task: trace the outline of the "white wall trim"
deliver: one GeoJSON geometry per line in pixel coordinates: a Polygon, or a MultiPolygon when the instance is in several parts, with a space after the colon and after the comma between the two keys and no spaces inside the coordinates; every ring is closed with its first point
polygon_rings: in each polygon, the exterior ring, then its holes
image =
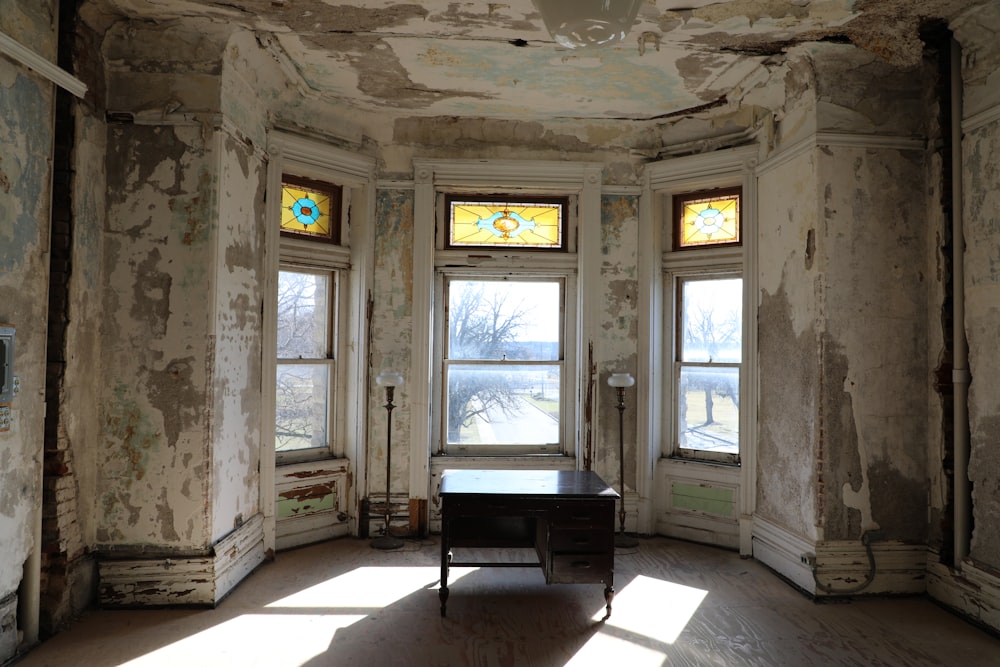
{"type": "Polygon", "coordinates": [[[925,138],[827,131],[816,131],[786,146],[782,146],[760,161],[756,168],[756,174],[759,176],[780,167],[804,154],[810,152],[820,146],[883,150],[926,151],[927,145],[925,138]]]}
{"type": "MultiPolygon", "coordinates": [[[[265,549],[273,551],[277,545],[276,522],[276,458],[271,439],[275,426],[275,373],[277,316],[273,305],[277,297],[277,277],[281,260],[286,259],[307,264],[346,268],[349,261],[349,277],[346,291],[340,295],[348,304],[348,322],[343,333],[348,339],[342,350],[347,350],[338,366],[337,395],[344,395],[342,426],[335,436],[343,438],[343,453],[354,465],[353,485],[350,491],[349,515],[363,492],[355,481],[365,479],[364,447],[367,436],[367,395],[365,385],[348,379],[367,376],[367,300],[373,273],[374,239],[370,228],[374,220],[375,198],[375,163],[373,159],[325,144],[313,138],[272,130],[268,136],[267,152],[269,156],[266,189],[268,193],[280,193],[282,176],[287,171],[298,175],[336,183],[345,187],[345,198],[352,202],[349,220],[344,220],[350,235],[348,249],[317,249],[309,245],[281,239],[278,229],[281,195],[268,197],[264,237],[264,299],[262,340],[260,494],[264,521],[265,549]]],[[[315,468],[324,465],[321,461],[312,464],[315,468]]]]}
{"type": "Polygon", "coordinates": [[[0,31],[0,52],[40,74],[52,83],[64,89],[79,98],[83,98],[86,94],[88,87],[82,81],[15,40],[6,34],[0,31]]]}
{"type": "MultiPolygon", "coordinates": [[[[855,593],[843,593],[843,595],[908,594],[920,594],[926,592],[927,549],[925,545],[911,545],[894,542],[872,544],[872,552],[875,563],[875,576],[869,585],[855,593]]],[[[818,597],[836,597],[839,590],[850,590],[856,588],[869,576],[870,566],[866,550],[860,540],[847,541],[832,541],[817,543],[815,547],[817,574],[819,582],[831,588],[831,593],[818,588],[815,592],[818,597]]]]}
{"type": "Polygon", "coordinates": [[[644,170],[643,176],[644,184],[639,200],[639,218],[637,264],[638,289],[637,320],[639,334],[637,344],[636,367],[646,369],[643,374],[636,373],[637,383],[636,391],[637,491],[639,495],[637,525],[637,532],[649,534],[655,531],[655,469],[659,456],[662,427],[661,410],[655,408],[663,403],[663,325],[662,308],[664,303],[661,267],[662,246],[658,197],[653,194],[648,171],[644,170]]]}
{"type": "Polygon", "coordinates": [[[753,557],[793,583],[806,592],[817,597],[831,597],[888,594],[918,594],[927,591],[927,575],[928,551],[926,546],[891,542],[881,542],[871,545],[875,564],[875,576],[869,585],[859,590],[854,590],[869,576],[870,566],[866,550],[860,540],[813,542],[789,531],[782,526],[756,515],[753,519],[753,557]],[[811,567],[801,561],[804,553],[815,556],[816,578],[811,567]],[[816,580],[833,591],[824,591],[816,584],[816,580]]]}
{"type": "Polygon", "coordinates": [[[963,133],[968,134],[992,124],[1000,123],[1000,104],[994,106],[971,115],[962,121],[962,129],[963,133]]]}
{"type": "Polygon", "coordinates": [[[931,552],[927,560],[927,592],[934,599],[976,622],[989,627],[996,631],[1000,631],[1000,576],[977,567],[970,558],[962,562],[960,572],[952,569],[941,563],[936,552],[931,552]]]}
{"type": "Polygon", "coordinates": [[[815,594],[816,588],[811,569],[801,562],[801,554],[814,553],[815,547],[813,543],[775,523],[758,516],[754,516],[752,522],[753,557],[787,579],[802,590],[810,594],[815,594]]]}
{"type": "Polygon", "coordinates": [[[414,173],[418,182],[429,177],[437,186],[475,188],[485,188],[490,191],[531,188],[536,189],[553,189],[561,192],[582,190],[585,173],[588,169],[601,169],[602,164],[594,162],[543,161],[519,160],[471,159],[463,160],[431,159],[414,159],[414,173]]]}
{"type": "Polygon", "coordinates": [[[241,581],[265,560],[264,539],[264,516],[258,513],[221,540],[205,556],[176,556],[113,560],[105,559],[98,562],[99,587],[98,602],[105,607],[171,606],[215,606],[241,581]]]}

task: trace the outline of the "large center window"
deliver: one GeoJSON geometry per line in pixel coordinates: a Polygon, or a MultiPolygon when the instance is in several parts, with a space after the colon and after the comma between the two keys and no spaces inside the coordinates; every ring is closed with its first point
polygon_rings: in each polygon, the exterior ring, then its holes
{"type": "Polygon", "coordinates": [[[561,431],[561,407],[563,392],[563,306],[565,289],[564,280],[545,278],[485,278],[448,277],[446,281],[446,349],[443,361],[445,404],[443,429],[447,451],[476,454],[558,451],[561,431]]]}

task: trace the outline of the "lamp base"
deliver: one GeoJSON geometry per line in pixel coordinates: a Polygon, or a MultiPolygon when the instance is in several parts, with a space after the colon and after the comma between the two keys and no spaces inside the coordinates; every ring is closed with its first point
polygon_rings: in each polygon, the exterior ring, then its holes
{"type": "Polygon", "coordinates": [[[370,545],[373,548],[383,550],[392,550],[401,548],[404,544],[402,540],[389,534],[385,534],[371,540],[370,545]]]}
{"type": "Polygon", "coordinates": [[[638,546],[639,542],[636,538],[629,536],[624,533],[615,533],[614,544],[615,548],[634,548],[638,546]]]}

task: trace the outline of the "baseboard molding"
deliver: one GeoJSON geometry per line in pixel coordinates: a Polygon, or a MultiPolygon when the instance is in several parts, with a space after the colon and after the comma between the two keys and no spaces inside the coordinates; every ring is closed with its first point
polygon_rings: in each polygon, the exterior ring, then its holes
{"type": "Polygon", "coordinates": [[[735,550],[739,548],[738,521],[723,519],[716,519],[706,515],[685,514],[676,512],[659,519],[656,527],[656,534],[735,550]]]}
{"type": "Polygon", "coordinates": [[[939,562],[932,552],[927,564],[927,592],[932,598],[971,620],[1000,633],[1000,575],[979,568],[970,560],[963,561],[961,570],[955,570],[939,562]]]}
{"type": "Polygon", "coordinates": [[[16,593],[12,593],[0,599],[0,664],[5,664],[7,660],[13,657],[17,652],[20,642],[18,635],[17,610],[18,597],[16,593]]]}
{"type": "Polygon", "coordinates": [[[347,493],[350,463],[345,458],[327,461],[280,466],[276,470],[275,483],[276,495],[275,548],[279,551],[346,535],[350,532],[347,493]]]}
{"type": "Polygon", "coordinates": [[[875,575],[869,584],[859,589],[860,584],[869,577],[870,565],[866,548],[860,541],[840,541],[812,542],[766,519],[755,517],[753,524],[753,557],[758,560],[806,592],[817,597],[830,597],[862,595],[895,595],[918,594],[927,592],[927,546],[888,542],[872,544],[872,552],[875,563],[875,575]],[[803,555],[811,555],[815,563],[815,578],[811,566],[803,562],[803,555]]]}
{"type": "Polygon", "coordinates": [[[181,556],[102,560],[98,564],[98,603],[104,607],[189,606],[215,606],[241,581],[260,564],[264,561],[263,534],[263,515],[257,514],[219,542],[204,556],[181,556]]]}
{"type": "Polygon", "coordinates": [[[801,554],[814,553],[815,544],[775,523],[755,515],[753,519],[752,530],[753,557],[807,593],[814,595],[816,591],[816,585],[810,568],[802,562],[801,554]]]}

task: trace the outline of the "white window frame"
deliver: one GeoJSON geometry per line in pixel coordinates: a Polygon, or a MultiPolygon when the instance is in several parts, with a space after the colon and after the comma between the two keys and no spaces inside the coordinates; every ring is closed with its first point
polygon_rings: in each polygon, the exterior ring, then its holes
{"type": "Polygon", "coordinates": [[[497,272],[486,271],[481,267],[458,268],[453,265],[440,268],[436,275],[436,298],[443,304],[447,303],[447,283],[451,280],[472,279],[511,279],[521,281],[544,280],[558,280],[561,284],[560,359],[545,364],[560,366],[560,390],[559,394],[560,416],[559,441],[550,445],[530,444],[482,445],[448,445],[447,440],[447,364],[464,362],[460,360],[449,360],[446,355],[448,324],[444,306],[439,311],[441,315],[435,318],[436,341],[435,358],[441,373],[435,374],[435,389],[438,396],[435,425],[436,454],[458,456],[490,456],[563,455],[572,454],[575,414],[572,392],[575,365],[566,353],[568,332],[573,326],[569,318],[570,313],[575,313],[575,309],[566,305],[575,300],[570,298],[571,292],[575,296],[575,273],[558,270],[544,272],[538,265],[529,265],[522,270],[497,272]]]}
{"type": "Polygon", "coordinates": [[[427,384],[419,381],[408,385],[411,405],[410,498],[429,498],[431,456],[435,457],[435,474],[442,465],[509,468],[524,467],[552,467],[571,470],[578,465],[581,436],[580,409],[586,387],[578,352],[600,335],[597,314],[580,308],[581,294],[596,288],[600,275],[600,202],[603,167],[598,163],[500,160],[448,160],[418,159],[414,161],[415,208],[413,313],[429,313],[426,327],[415,327],[410,377],[429,377],[427,384]],[[545,253],[549,267],[531,266],[531,271],[567,277],[566,315],[567,331],[564,353],[570,399],[565,402],[565,428],[569,429],[562,456],[476,457],[438,456],[441,441],[440,386],[440,373],[435,372],[435,360],[441,360],[441,334],[435,313],[441,306],[440,271],[470,270],[482,275],[487,271],[521,270],[517,253],[500,253],[483,257],[486,253],[443,249],[443,235],[436,234],[444,215],[444,194],[514,195],[525,194],[570,197],[569,215],[574,217],[566,252],[545,253]]]}
{"type": "Polygon", "coordinates": [[[351,481],[365,478],[364,444],[367,391],[364,383],[356,380],[367,376],[367,354],[366,315],[374,261],[375,160],[337,148],[320,141],[273,129],[269,134],[264,241],[265,251],[264,299],[262,324],[261,501],[264,515],[265,549],[276,548],[276,482],[278,467],[284,476],[313,471],[322,466],[343,471],[345,495],[344,507],[356,507],[360,488],[351,481]],[[320,454],[283,457],[280,464],[274,447],[277,350],[277,320],[276,307],[278,271],[283,267],[327,271],[336,274],[335,318],[337,343],[336,369],[331,381],[330,446],[320,454]],[[304,177],[342,187],[340,241],[339,245],[280,235],[279,230],[282,178],[287,174],[304,177]],[[330,459],[341,459],[340,463],[331,466],[330,459]]]}
{"type": "MultiPolygon", "coordinates": [[[[706,257],[697,268],[665,268],[664,273],[665,292],[669,295],[669,308],[664,309],[665,318],[664,329],[668,332],[665,359],[665,381],[664,394],[668,401],[669,410],[663,413],[671,415],[668,431],[664,433],[665,447],[669,447],[668,455],[686,459],[735,465],[740,465],[744,436],[742,415],[739,422],[739,451],[735,453],[721,453],[682,447],[679,441],[680,403],[676,396],[680,367],[691,364],[679,361],[680,341],[677,334],[681,327],[680,320],[682,315],[678,296],[680,282],[686,279],[715,279],[738,278],[745,282],[741,263],[734,263],[721,256],[717,257],[706,257]]],[[[734,365],[739,369],[740,383],[740,397],[744,394],[743,388],[744,382],[743,362],[734,365]]],[[[741,335],[741,348],[745,345],[741,335]]],[[[740,399],[741,414],[743,403],[740,399]]],[[[741,334],[745,328],[741,324],[741,334]]]]}

